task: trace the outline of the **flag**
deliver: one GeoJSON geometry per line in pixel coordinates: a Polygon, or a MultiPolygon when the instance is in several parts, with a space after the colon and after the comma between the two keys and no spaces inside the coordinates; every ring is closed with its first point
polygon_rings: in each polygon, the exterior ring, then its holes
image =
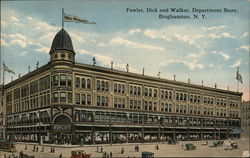
{"type": "Polygon", "coordinates": [[[242,85],[243,82],[242,77],[239,73],[239,66],[238,69],[236,73],[236,79],[241,82],[242,85]]]}
{"type": "Polygon", "coordinates": [[[64,15],[64,21],[67,22],[74,22],[78,23],[91,24],[97,24],[95,22],[91,22],[85,19],[82,19],[76,16],[72,15],[70,15],[63,13],[64,15]]]}
{"type": "Polygon", "coordinates": [[[9,73],[15,74],[15,72],[7,67],[3,62],[3,67],[4,71],[7,71],[9,73]]]}

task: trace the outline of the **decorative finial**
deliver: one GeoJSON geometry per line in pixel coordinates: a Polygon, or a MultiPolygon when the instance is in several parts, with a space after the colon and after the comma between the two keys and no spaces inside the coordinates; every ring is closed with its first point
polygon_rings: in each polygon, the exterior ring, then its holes
{"type": "Polygon", "coordinates": [[[13,77],[11,77],[11,83],[13,81],[13,77]]]}
{"type": "Polygon", "coordinates": [[[144,75],[145,70],[144,66],[143,68],[142,75],[144,75]]]}
{"type": "Polygon", "coordinates": [[[21,76],[21,74],[19,72],[18,78],[22,77],[21,76]]]}
{"type": "Polygon", "coordinates": [[[203,85],[203,79],[201,83],[202,83],[202,87],[203,85]]]}
{"type": "Polygon", "coordinates": [[[113,71],[113,61],[111,61],[111,68],[113,71]]]}
{"type": "Polygon", "coordinates": [[[229,85],[228,87],[228,92],[229,90],[229,85]]]}
{"type": "Polygon", "coordinates": [[[93,62],[93,66],[97,65],[96,64],[96,58],[94,56],[92,60],[93,62]]]}
{"type": "Polygon", "coordinates": [[[215,82],[215,88],[217,88],[217,84],[215,82]]]}
{"type": "Polygon", "coordinates": [[[36,65],[36,69],[38,69],[39,65],[39,61],[37,61],[36,65]]]}
{"type": "Polygon", "coordinates": [[[188,82],[190,85],[190,78],[188,78],[188,82]]]}
{"type": "Polygon", "coordinates": [[[174,73],[174,82],[176,79],[176,75],[174,73]]]}
{"type": "Polygon", "coordinates": [[[28,66],[28,72],[30,72],[30,66],[28,66]]]}
{"type": "Polygon", "coordinates": [[[157,75],[160,79],[160,76],[161,72],[159,71],[157,75]]]}
{"type": "Polygon", "coordinates": [[[129,71],[129,65],[127,63],[126,67],[128,73],[129,71]]]}

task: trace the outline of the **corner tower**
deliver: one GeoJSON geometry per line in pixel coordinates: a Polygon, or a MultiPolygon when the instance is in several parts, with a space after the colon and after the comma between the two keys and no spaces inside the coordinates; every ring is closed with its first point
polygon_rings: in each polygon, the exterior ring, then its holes
{"type": "Polygon", "coordinates": [[[53,40],[50,51],[50,62],[68,62],[72,63],[75,62],[75,53],[74,51],[72,42],[70,37],[68,33],[62,28],[56,35],[53,40]]]}

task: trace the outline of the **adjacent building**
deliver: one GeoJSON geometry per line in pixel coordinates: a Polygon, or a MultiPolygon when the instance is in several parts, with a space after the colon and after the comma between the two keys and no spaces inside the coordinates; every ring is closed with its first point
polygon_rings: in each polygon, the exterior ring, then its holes
{"type": "Polygon", "coordinates": [[[7,140],[38,142],[47,142],[61,144],[65,143],[78,144],[116,143],[119,142],[139,142],[162,141],[171,139],[181,140],[225,139],[231,137],[239,137],[239,133],[231,132],[235,129],[240,128],[240,110],[242,95],[241,93],[198,85],[153,77],[129,72],[119,71],[112,68],[106,68],[93,65],[89,65],[75,62],[75,53],[71,39],[68,33],[62,28],[56,35],[53,40],[50,52],[50,61],[45,65],[15,80],[4,86],[5,91],[6,121],[6,136],[7,140]]]}
{"type": "Polygon", "coordinates": [[[2,90],[2,85],[0,85],[0,140],[3,140],[4,139],[5,127],[4,129],[5,121],[5,106],[3,104],[3,97],[2,92],[3,88],[2,90]]]}
{"type": "Polygon", "coordinates": [[[242,102],[241,111],[241,121],[242,119],[241,125],[243,126],[241,126],[244,133],[246,135],[249,137],[250,133],[250,101],[244,101],[242,102]]]}

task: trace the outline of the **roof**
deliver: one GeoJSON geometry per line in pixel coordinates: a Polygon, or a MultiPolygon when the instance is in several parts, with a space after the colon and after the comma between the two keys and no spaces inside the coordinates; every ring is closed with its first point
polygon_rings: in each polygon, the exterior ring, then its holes
{"type": "Polygon", "coordinates": [[[53,40],[50,52],[57,50],[67,50],[73,52],[74,52],[73,45],[71,39],[71,38],[68,33],[63,29],[65,28],[62,28],[56,35],[53,40]]]}

